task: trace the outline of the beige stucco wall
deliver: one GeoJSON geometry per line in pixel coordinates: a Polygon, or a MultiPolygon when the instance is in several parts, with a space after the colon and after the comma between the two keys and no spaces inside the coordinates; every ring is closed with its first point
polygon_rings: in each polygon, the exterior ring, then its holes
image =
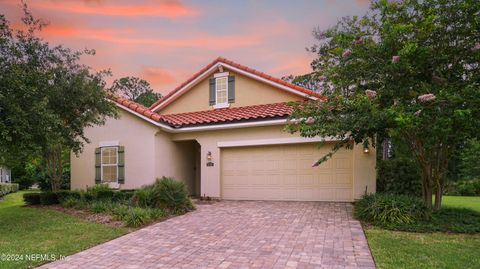
{"type": "MultiPolygon", "coordinates": [[[[302,97],[274,87],[256,80],[228,70],[224,70],[235,76],[235,102],[230,104],[230,107],[238,107],[252,105],[265,104],[301,100],[302,97]]],[[[171,103],[166,107],[158,112],[162,114],[167,114],[187,112],[208,110],[213,108],[209,104],[209,79],[214,77],[212,75],[199,83],[187,92],[171,103]]]]}
{"type": "Polygon", "coordinates": [[[95,148],[99,147],[99,143],[103,141],[119,141],[119,144],[125,147],[125,183],[121,189],[131,189],[143,185],[152,183],[155,178],[155,135],[157,128],[153,125],[143,120],[124,111],[120,111],[120,119],[108,119],[105,125],[85,129],[86,136],[90,139],[91,143],[85,145],[83,151],[78,157],[73,154],[71,156],[71,189],[84,189],[95,184],[95,148]]]}

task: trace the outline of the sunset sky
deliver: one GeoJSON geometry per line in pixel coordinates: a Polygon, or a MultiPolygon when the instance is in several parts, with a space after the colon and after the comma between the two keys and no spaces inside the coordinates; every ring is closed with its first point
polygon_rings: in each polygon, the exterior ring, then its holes
{"type": "MultiPolygon", "coordinates": [[[[150,82],[155,90],[166,93],[217,57],[221,56],[278,77],[290,74],[300,74],[308,72],[312,55],[304,49],[313,44],[312,29],[316,26],[323,28],[333,25],[341,16],[362,15],[368,8],[368,0],[339,0],[283,1],[279,0],[235,1],[217,1],[199,0],[195,1],[155,0],[130,1],[118,0],[99,0],[31,0],[27,2],[34,15],[51,23],[41,35],[52,44],[63,44],[68,47],[79,50],[86,48],[97,50],[96,56],[85,56],[82,61],[95,69],[111,69],[113,75],[108,81],[128,75],[138,76],[150,82]]],[[[20,0],[0,0],[0,13],[5,14],[13,26],[18,25],[22,14],[20,0]]]]}

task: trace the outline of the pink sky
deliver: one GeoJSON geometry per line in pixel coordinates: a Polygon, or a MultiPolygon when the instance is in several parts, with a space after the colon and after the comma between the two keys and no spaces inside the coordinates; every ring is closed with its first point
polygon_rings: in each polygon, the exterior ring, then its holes
{"type": "MultiPolygon", "coordinates": [[[[315,26],[326,28],[334,24],[341,16],[362,15],[368,8],[368,0],[334,0],[284,1],[278,0],[226,1],[200,0],[196,1],[158,0],[127,1],[121,0],[31,0],[26,2],[35,16],[51,22],[41,35],[52,44],[63,44],[68,47],[79,50],[86,48],[97,50],[96,56],[85,56],[82,61],[97,70],[110,68],[113,74],[108,81],[125,76],[138,76],[150,82],[156,91],[166,93],[217,57],[221,56],[278,77],[291,74],[302,74],[309,71],[309,65],[314,56],[304,50],[315,42],[311,34],[315,26]]],[[[0,13],[5,14],[13,25],[18,25],[21,14],[20,0],[0,0],[0,13]]]]}

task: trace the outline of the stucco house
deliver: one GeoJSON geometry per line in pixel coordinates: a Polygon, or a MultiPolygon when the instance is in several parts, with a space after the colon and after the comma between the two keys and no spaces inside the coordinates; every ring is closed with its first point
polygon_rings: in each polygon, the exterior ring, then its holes
{"type": "Polygon", "coordinates": [[[81,189],[100,183],[106,183],[115,188],[132,189],[153,183],[156,178],[170,176],[185,182],[191,195],[240,200],[350,201],[356,199],[366,192],[374,192],[376,187],[375,177],[375,149],[366,150],[361,146],[356,146],[351,150],[340,150],[333,158],[317,167],[312,167],[312,163],[329,150],[334,140],[319,148],[319,138],[304,138],[284,132],[284,126],[291,110],[286,101],[321,100],[322,95],[223,58],[217,58],[194,75],[148,108],[119,97],[114,100],[121,111],[119,119],[109,119],[104,126],[88,128],[86,134],[92,142],[86,145],[82,155],[71,155],[71,189],[81,189]]]}
{"type": "Polygon", "coordinates": [[[6,167],[4,167],[0,166],[0,183],[11,183],[11,170],[6,167]]]}

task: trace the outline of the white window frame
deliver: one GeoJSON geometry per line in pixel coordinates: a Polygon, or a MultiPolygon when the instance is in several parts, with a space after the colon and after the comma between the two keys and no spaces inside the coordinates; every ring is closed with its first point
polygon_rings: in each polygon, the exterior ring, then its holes
{"type": "Polygon", "coordinates": [[[109,146],[105,147],[101,147],[100,161],[101,177],[101,182],[104,183],[117,183],[118,185],[118,147],[114,146],[109,146]],[[116,181],[112,182],[105,182],[103,179],[103,169],[104,165],[105,167],[110,166],[108,167],[115,166],[116,168],[116,181]],[[106,149],[111,149],[111,148],[115,149],[116,159],[116,163],[114,164],[103,164],[103,151],[106,149]]]}
{"type": "Polygon", "coordinates": [[[214,108],[224,108],[229,107],[228,98],[228,72],[223,72],[225,73],[216,74],[215,77],[215,104],[214,108]],[[225,102],[221,103],[218,102],[218,87],[217,89],[219,79],[225,79],[226,89],[225,91],[226,95],[225,102]]]}

